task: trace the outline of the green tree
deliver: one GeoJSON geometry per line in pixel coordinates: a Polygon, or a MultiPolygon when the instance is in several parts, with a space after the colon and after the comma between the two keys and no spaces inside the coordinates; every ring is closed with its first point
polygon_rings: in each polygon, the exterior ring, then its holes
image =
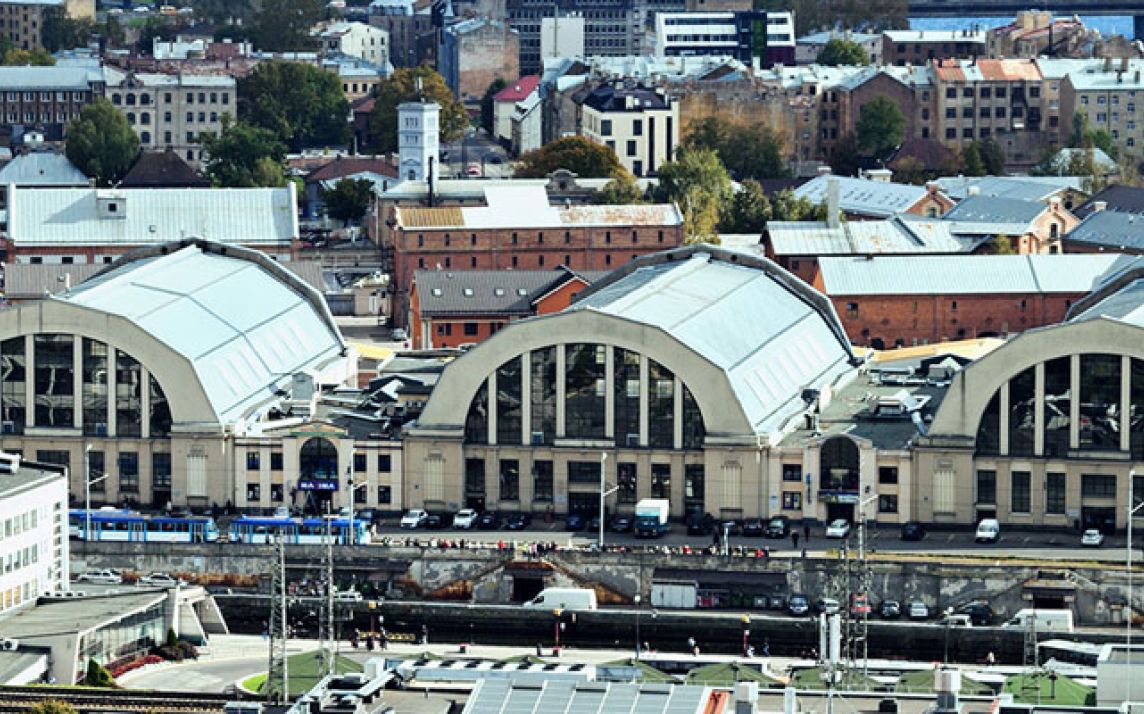
{"type": "Polygon", "coordinates": [[[203,135],[202,142],[206,154],[205,171],[215,187],[236,187],[279,186],[284,185],[284,164],[286,148],[271,131],[239,121],[235,123],[225,118],[222,130],[218,135],[203,135]]]}
{"type": "Polygon", "coordinates": [[[122,25],[116,17],[109,15],[104,23],[98,30],[106,39],[108,46],[112,48],[122,47],[126,40],[126,34],[122,25]]]}
{"type": "Polygon", "coordinates": [[[404,102],[423,100],[437,103],[440,108],[440,137],[442,141],[452,141],[462,136],[470,121],[464,107],[453,95],[442,76],[427,66],[399,69],[378,85],[374,110],[369,120],[370,144],[376,152],[395,152],[398,147],[397,137],[398,105],[404,102]],[[421,85],[418,90],[418,79],[421,85]]]}
{"type": "Polygon", "coordinates": [[[41,42],[49,52],[54,52],[64,49],[71,49],[86,46],[96,27],[91,20],[70,18],[62,8],[54,8],[44,14],[41,32],[41,42]]]}
{"type": "Polygon", "coordinates": [[[255,10],[255,3],[250,0],[194,0],[193,5],[196,17],[209,20],[211,24],[232,27],[250,24],[254,20],[255,10]]]}
{"type": "Polygon", "coordinates": [[[86,672],[83,683],[88,686],[109,688],[115,686],[114,679],[108,670],[92,658],[88,662],[86,672]]]}
{"type": "Polygon", "coordinates": [[[65,152],[68,159],[88,176],[96,179],[100,185],[107,186],[119,181],[128,171],[139,153],[139,139],[128,123],[126,117],[106,99],[98,98],[83,109],[79,117],[69,124],[66,134],[65,152]]]}
{"type": "Polygon", "coordinates": [[[178,637],[176,633],[173,628],[168,628],[166,636],[166,641],[165,643],[167,647],[177,647],[179,642],[178,637]]]}
{"type": "Polygon", "coordinates": [[[1017,250],[1013,243],[1012,239],[1008,235],[998,234],[994,239],[991,246],[987,247],[986,252],[998,255],[1012,255],[1017,254],[1017,250]]]}
{"type": "Polygon", "coordinates": [[[982,140],[979,144],[979,150],[981,159],[988,175],[999,176],[1004,175],[1006,160],[1004,150],[994,138],[991,136],[982,140]]]}
{"type": "Polygon", "coordinates": [[[840,38],[835,38],[828,41],[823,47],[816,58],[817,64],[831,66],[864,66],[868,64],[868,55],[861,45],[851,40],[840,38]]]}
{"type": "Polygon", "coordinates": [[[709,149],[715,151],[730,174],[740,180],[748,179],[783,178],[790,176],[790,172],[784,157],[784,144],[782,135],[761,121],[739,125],[718,117],[708,117],[695,122],[689,130],[684,142],[685,147],[699,149],[709,149]]]}
{"type": "Polygon", "coordinates": [[[38,66],[50,66],[55,65],[56,61],[54,57],[44,49],[27,50],[18,48],[10,47],[4,51],[0,63],[6,66],[25,66],[29,65],[38,66]]]}
{"type": "Polygon", "coordinates": [[[791,189],[782,189],[771,196],[771,221],[822,221],[826,219],[826,208],[824,204],[815,204],[805,197],[796,197],[791,189]]]}
{"type": "Polygon", "coordinates": [[[987,172],[986,166],[982,158],[978,142],[972,140],[966,147],[963,153],[963,173],[968,176],[984,176],[987,172]]]}
{"type": "Polygon", "coordinates": [[[65,701],[51,700],[35,703],[29,710],[30,714],[78,714],[78,710],[71,704],[65,701]]]}
{"type": "Polygon", "coordinates": [[[373,183],[365,179],[341,179],[331,189],[323,189],[320,193],[328,216],[345,224],[360,221],[367,211],[373,194],[373,183]]]}
{"type": "Polygon", "coordinates": [[[262,0],[261,5],[251,24],[251,37],[257,49],[271,52],[308,50],[313,48],[315,41],[309,31],[319,21],[324,4],[318,0],[262,0]]]}
{"type": "Polygon", "coordinates": [[[497,76],[490,84],[482,97],[480,104],[480,118],[481,126],[491,137],[493,133],[494,109],[494,96],[506,87],[508,83],[503,79],[497,76]]]}
{"type": "Polygon", "coordinates": [[[720,233],[761,233],[767,221],[771,219],[771,205],[760,184],[751,178],[741,182],[739,191],[735,192],[721,213],[720,224],[720,233]]]}
{"type": "Polygon", "coordinates": [[[859,170],[861,157],[857,138],[854,133],[847,133],[840,138],[829,155],[828,161],[834,174],[841,176],[856,176],[859,170]]]}
{"type": "Polygon", "coordinates": [[[141,55],[151,56],[154,40],[170,41],[175,39],[177,29],[166,17],[158,16],[150,16],[145,19],[143,24],[139,27],[135,43],[135,49],[141,55]]]}
{"type": "Polygon", "coordinates": [[[904,136],[906,123],[905,118],[897,104],[885,95],[879,95],[861,107],[860,114],[856,127],[857,142],[860,149],[871,156],[880,157],[900,144],[904,136]]]}
{"type": "Polygon", "coordinates": [[[581,136],[562,137],[535,150],[524,154],[520,157],[514,176],[525,178],[542,178],[558,169],[566,169],[581,177],[590,178],[611,177],[624,170],[613,150],[603,145],[581,136]]]}
{"type": "Polygon", "coordinates": [[[682,148],[675,161],[664,163],[658,171],[657,199],[664,202],[676,202],[684,216],[685,243],[709,242],[718,243],[717,231],[720,218],[720,209],[729,201],[731,190],[730,177],[716,153],[712,149],[682,148]]]}
{"type": "Polygon", "coordinates": [[[1073,133],[1071,139],[1070,146],[1074,148],[1096,148],[1102,150],[1115,162],[1118,158],[1119,154],[1110,131],[1103,129],[1093,129],[1089,123],[1087,113],[1082,111],[1073,115],[1073,133]]]}
{"type": "Polygon", "coordinates": [[[347,120],[349,105],[344,95],[340,81],[336,75],[318,67],[294,62],[271,61],[261,63],[247,76],[238,81],[238,119],[270,131],[284,144],[296,152],[307,147],[341,145],[348,141],[350,132],[347,120]]]}
{"type": "Polygon", "coordinates": [[[603,205],[626,205],[642,203],[644,199],[644,193],[640,188],[635,178],[632,174],[621,167],[595,196],[595,203],[603,205]]]}

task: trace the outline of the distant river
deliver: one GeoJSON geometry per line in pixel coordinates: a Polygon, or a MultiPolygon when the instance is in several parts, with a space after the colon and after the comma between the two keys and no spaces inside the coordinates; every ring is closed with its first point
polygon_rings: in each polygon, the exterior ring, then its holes
{"type": "MultiPolygon", "coordinates": [[[[911,18],[910,25],[911,29],[936,30],[969,29],[976,25],[982,28],[991,28],[1005,25],[1011,22],[1013,18],[995,17],[969,18],[911,18]]],[[[1131,16],[1081,16],[1081,20],[1087,28],[1099,30],[1105,36],[1117,34],[1132,37],[1133,23],[1131,16]]]]}

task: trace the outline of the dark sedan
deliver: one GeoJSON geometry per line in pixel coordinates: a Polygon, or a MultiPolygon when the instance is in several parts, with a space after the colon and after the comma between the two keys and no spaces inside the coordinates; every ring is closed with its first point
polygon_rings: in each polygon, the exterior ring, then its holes
{"type": "Polygon", "coordinates": [[[711,514],[693,513],[687,517],[687,531],[688,535],[709,535],[714,528],[715,520],[711,514]]]}
{"type": "Polygon", "coordinates": [[[498,514],[494,512],[485,512],[478,517],[476,527],[481,530],[496,530],[502,526],[502,520],[498,514]]]}
{"type": "Polygon", "coordinates": [[[530,513],[518,512],[510,515],[504,522],[504,527],[509,530],[525,530],[532,524],[532,517],[530,513]]]}
{"type": "Polygon", "coordinates": [[[583,515],[575,513],[569,513],[566,519],[565,525],[567,531],[579,531],[585,528],[586,521],[583,515]]]}
{"type": "Polygon", "coordinates": [[[609,525],[609,530],[618,533],[625,533],[631,531],[634,523],[632,515],[626,514],[616,514],[611,519],[609,525]]]}
{"type": "Polygon", "coordinates": [[[962,606],[956,609],[956,613],[968,616],[974,626],[987,626],[993,623],[995,615],[990,605],[983,602],[974,602],[962,606]]]}
{"type": "Polygon", "coordinates": [[[919,521],[909,521],[902,525],[901,534],[901,540],[906,541],[920,541],[924,539],[926,534],[924,526],[919,521]]]}
{"type": "Polygon", "coordinates": [[[758,518],[748,518],[743,520],[741,528],[743,537],[761,537],[764,533],[764,525],[762,520],[758,518]]]}

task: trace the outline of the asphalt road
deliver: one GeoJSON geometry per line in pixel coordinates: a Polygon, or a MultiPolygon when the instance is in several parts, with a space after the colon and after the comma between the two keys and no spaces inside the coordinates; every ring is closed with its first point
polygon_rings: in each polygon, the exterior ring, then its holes
{"type": "Polygon", "coordinates": [[[483,176],[490,178],[499,178],[512,176],[512,171],[505,150],[481,130],[469,130],[461,140],[447,143],[442,147],[446,159],[441,162],[444,168],[443,177],[466,177],[469,165],[483,166],[483,176]]]}

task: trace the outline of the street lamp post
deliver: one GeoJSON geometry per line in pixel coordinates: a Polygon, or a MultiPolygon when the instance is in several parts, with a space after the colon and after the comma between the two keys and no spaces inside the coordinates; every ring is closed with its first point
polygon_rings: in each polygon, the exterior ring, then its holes
{"type": "Polygon", "coordinates": [[[640,611],[641,595],[637,593],[633,598],[636,609],[635,650],[635,656],[637,660],[640,658],[641,652],[640,621],[641,609],[640,611]]]}
{"type": "Polygon", "coordinates": [[[598,531],[598,547],[602,552],[605,541],[605,500],[607,496],[618,491],[619,487],[617,486],[611,489],[606,489],[605,472],[605,466],[607,458],[607,452],[601,452],[600,465],[599,496],[598,531]]]}
{"type": "Polygon", "coordinates": [[[91,486],[107,479],[109,474],[105,473],[96,479],[91,479],[90,474],[89,455],[93,447],[91,444],[86,444],[84,452],[84,474],[85,496],[85,526],[84,537],[85,547],[90,538],[91,530],[91,486]]]}

